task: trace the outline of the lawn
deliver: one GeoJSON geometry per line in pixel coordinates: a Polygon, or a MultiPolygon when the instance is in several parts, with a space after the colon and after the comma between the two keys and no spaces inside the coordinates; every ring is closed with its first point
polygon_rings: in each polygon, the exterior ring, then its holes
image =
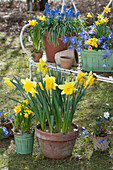
{"type": "MultiPolygon", "coordinates": [[[[41,153],[37,138],[35,136],[34,146],[34,150],[32,154],[26,155],[20,155],[16,153],[16,149],[13,137],[11,137],[8,139],[4,139],[0,141],[0,169],[19,170],[33,170],[31,169],[39,170],[43,169],[52,170],[62,170],[79,169],[88,170],[92,170],[99,169],[97,170],[109,169],[113,169],[113,158],[107,158],[113,150],[113,147],[104,152],[95,151],[93,148],[93,143],[91,133],[93,130],[93,124],[95,123],[95,119],[99,114],[103,114],[106,110],[111,113],[113,117],[113,84],[108,83],[98,82],[96,79],[94,83],[86,92],[85,95],[79,103],[76,111],[74,117],[74,123],[78,124],[79,127],[84,126],[89,132],[89,136],[84,138],[81,135],[81,129],[80,134],[75,144],[73,151],[73,156],[67,159],[55,160],[49,159],[44,157],[41,153]],[[80,159],[76,158],[75,154],[81,155],[80,159]]],[[[7,86],[4,82],[3,78],[6,77],[10,78],[14,75],[20,79],[21,78],[29,77],[29,64],[28,57],[20,47],[19,39],[18,35],[3,33],[3,31],[0,35],[0,75],[0,108],[4,108],[5,111],[10,111],[11,113],[15,112],[13,110],[15,103],[12,101],[7,98],[10,97],[17,97],[14,89],[7,86]]],[[[35,121],[33,126],[35,127],[38,121],[35,121]]],[[[35,68],[33,71],[36,72],[35,68]]]]}

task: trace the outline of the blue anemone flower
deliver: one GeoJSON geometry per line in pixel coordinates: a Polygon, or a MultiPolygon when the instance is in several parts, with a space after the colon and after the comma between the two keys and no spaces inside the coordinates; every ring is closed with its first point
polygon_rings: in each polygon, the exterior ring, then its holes
{"type": "Polygon", "coordinates": [[[70,49],[75,49],[75,47],[72,43],[68,48],[68,49],[72,50],[70,49]]]}
{"type": "Polygon", "coordinates": [[[96,121],[97,125],[98,124],[102,123],[100,121],[96,121]]]}
{"type": "Polygon", "coordinates": [[[72,36],[71,38],[70,36],[70,41],[73,43],[77,42],[76,41],[76,36],[72,36]]]}
{"type": "Polygon", "coordinates": [[[102,119],[104,118],[100,115],[97,116],[101,119],[102,119]]]}
{"type": "Polygon", "coordinates": [[[105,38],[102,34],[100,37],[101,39],[105,39],[105,38]]]}
{"type": "Polygon", "coordinates": [[[67,43],[68,41],[68,39],[65,35],[63,39],[62,38],[63,43],[67,43]]]}
{"type": "Polygon", "coordinates": [[[7,128],[5,127],[3,127],[2,130],[3,133],[7,132],[7,128]]]}
{"type": "Polygon", "coordinates": [[[107,67],[107,64],[103,64],[102,67],[107,67]]]}
{"type": "Polygon", "coordinates": [[[81,46],[77,46],[77,52],[81,52],[82,48],[81,46]]]}
{"type": "Polygon", "coordinates": [[[89,48],[89,44],[87,42],[85,45],[86,50],[87,49],[89,48]]]}
{"type": "Polygon", "coordinates": [[[100,43],[103,42],[103,39],[99,38],[98,40],[98,44],[102,44],[100,43]]]}
{"type": "Polygon", "coordinates": [[[85,131],[85,127],[81,127],[81,130],[85,131]]]}
{"type": "Polygon", "coordinates": [[[107,49],[107,45],[108,44],[104,43],[103,44],[101,47],[101,48],[106,49],[107,49]]]}
{"type": "Polygon", "coordinates": [[[104,141],[104,139],[100,139],[99,144],[103,143],[104,141]]]}
{"type": "Polygon", "coordinates": [[[112,158],[110,157],[113,156],[113,153],[111,154],[110,154],[108,158],[112,158]]]}

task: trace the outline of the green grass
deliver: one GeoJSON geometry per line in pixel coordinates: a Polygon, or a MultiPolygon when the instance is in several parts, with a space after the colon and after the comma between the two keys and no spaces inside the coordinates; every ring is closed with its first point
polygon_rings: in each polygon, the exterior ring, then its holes
{"type": "MultiPolygon", "coordinates": [[[[0,169],[6,167],[12,170],[33,170],[31,169],[39,170],[43,169],[52,170],[68,170],[72,169],[73,170],[77,169],[84,170],[94,170],[113,169],[113,158],[108,159],[109,154],[112,153],[112,148],[104,152],[94,151],[92,137],[89,133],[93,131],[93,125],[98,114],[103,114],[104,111],[108,111],[113,115],[113,84],[95,81],[93,85],[89,88],[87,90],[84,96],[78,105],[74,117],[74,122],[80,126],[85,126],[89,132],[88,138],[83,138],[81,135],[81,130],[79,136],[75,144],[73,151],[73,156],[70,158],[58,160],[49,159],[44,157],[41,153],[37,138],[35,136],[34,149],[33,154],[25,155],[20,155],[16,153],[16,149],[13,137],[6,139],[0,141],[0,169]],[[75,153],[81,155],[82,159],[78,159],[74,157],[75,153]]],[[[29,77],[29,66],[28,57],[23,51],[20,46],[19,41],[19,35],[12,36],[14,35],[6,35],[6,33],[0,33],[0,76],[0,108],[4,108],[6,112],[7,111],[13,112],[14,105],[16,104],[12,101],[7,98],[10,97],[16,97],[15,89],[11,88],[4,84],[3,78],[6,77],[12,78],[13,74],[14,75],[19,78],[29,77]]],[[[34,128],[36,124],[34,121],[34,128]]]]}

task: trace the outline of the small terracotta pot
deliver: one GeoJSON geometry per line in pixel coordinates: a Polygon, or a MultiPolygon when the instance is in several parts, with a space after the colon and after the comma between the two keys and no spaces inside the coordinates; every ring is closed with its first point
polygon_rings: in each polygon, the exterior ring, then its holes
{"type": "Polygon", "coordinates": [[[95,136],[93,132],[91,134],[93,138],[94,149],[97,150],[97,149],[101,149],[103,151],[107,150],[109,146],[110,141],[111,143],[110,139],[112,136],[112,134],[108,134],[107,136],[103,137],[95,136]],[[103,139],[105,140],[103,142],[99,144],[99,142],[102,138],[103,139]]]}
{"type": "Polygon", "coordinates": [[[35,129],[35,133],[38,138],[40,147],[43,154],[45,156],[49,158],[56,159],[64,158],[68,157],[72,155],[73,148],[76,140],[79,134],[79,130],[77,125],[72,124],[73,128],[74,128],[72,132],[69,132],[65,134],[61,133],[51,133],[53,134],[45,132],[44,132],[40,130],[41,128],[40,124],[38,125],[37,125],[35,129]]]}
{"type": "Polygon", "coordinates": [[[63,68],[70,69],[72,66],[74,59],[72,57],[66,56],[60,56],[60,61],[62,69],[63,68]]]}
{"type": "Polygon", "coordinates": [[[33,58],[34,62],[39,62],[40,58],[42,58],[43,53],[33,53],[32,56],[33,54],[33,58]]]}

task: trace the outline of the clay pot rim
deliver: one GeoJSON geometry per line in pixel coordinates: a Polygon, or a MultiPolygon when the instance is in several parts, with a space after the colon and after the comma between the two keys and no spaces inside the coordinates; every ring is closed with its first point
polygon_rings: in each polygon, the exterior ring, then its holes
{"type": "Polygon", "coordinates": [[[95,132],[91,132],[91,135],[95,138],[103,138],[101,139],[111,137],[113,134],[113,133],[110,133],[110,132],[106,134],[108,135],[103,137],[99,136],[97,136],[93,133],[95,132]]]}
{"type": "Polygon", "coordinates": [[[52,135],[57,136],[68,135],[72,133],[79,133],[79,130],[78,125],[72,123],[72,126],[75,127],[73,130],[73,131],[65,133],[52,133],[52,134],[49,132],[42,131],[42,130],[38,128],[41,128],[41,125],[40,124],[36,125],[36,126],[35,130],[40,133],[42,134],[46,134],[45,133],[49,136],[49,135],[52,136],[52,135]],[[74,131],[75,128],[77,130],[74,131]]]}
{"type": "Polygon", "coordinates": [[[73,60],[73,57],[65,56],[60,56],[60,59],[64,59],[71,60],[69,59],[73,60]]]}

